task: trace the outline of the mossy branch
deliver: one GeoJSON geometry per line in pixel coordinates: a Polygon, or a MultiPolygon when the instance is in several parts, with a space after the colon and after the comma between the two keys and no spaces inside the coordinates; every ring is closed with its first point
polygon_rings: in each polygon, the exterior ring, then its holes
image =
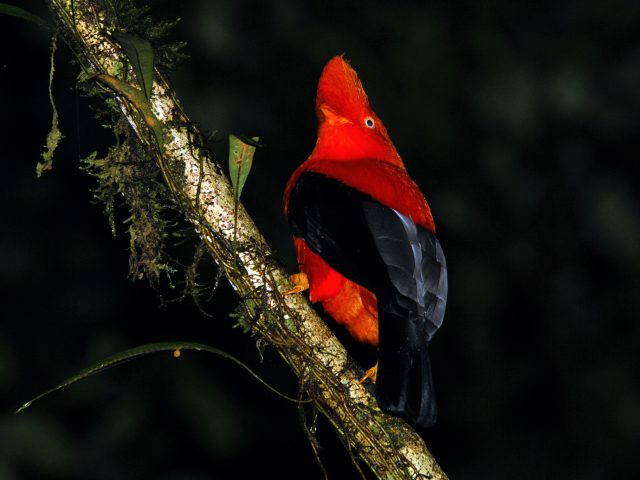
{"type": "MultiPolygon", "coordinates": [[[[240,296],[246,328],[261,336],[275,348],[299,378],[301,387],[333,425],[354,460],[365,462],[379,479],[447,478],[438,465],[417,433],[402,420],[382,413],[373,397],[358,381],[363,371],[350,360],[344,348],[301,295],[282,296],[279,292],[291,288],[286,272],[281,268],[264,239],[241,204],[236,211],[234,192],[225,175],[203,147],[202,137],[184,112],[173,89],[161,71],[156,67],[149,112],[132,102],[133,95],[110,93],[116,100],[116,108],[125,116],[139,143],[157,163],[173,199],[201,237],[209,251],[240,296]],[[163,146],[158,145],[158,128],[150,119],[161,123],[163,146]]],[[[47,0],[56,23],[58,32],[74,51],[84,71],[84,78],[117,79],[135,89],[132,70],[113,34],[126,28],[114,12],[115,3],[135,10],[128,0],[47,0]]]]}

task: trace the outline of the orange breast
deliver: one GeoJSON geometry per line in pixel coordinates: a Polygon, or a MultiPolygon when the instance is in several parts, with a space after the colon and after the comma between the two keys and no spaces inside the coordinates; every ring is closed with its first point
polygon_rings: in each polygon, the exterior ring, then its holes
{"type": "Polygon", "coordinates": [[[346,280],[340,292],[335,296],[322,302],[325,311],[335,319],[340,324],[344,325],[352,336],[358,341],[378,346],[378,326],[377,303],[375,295],[361,286],[350,281],[346,280]]]}
{"type": "Polygon", "coordinates": [[[351,335],[358,341],[378,346],[378,326],[377,303],[375,295],[368,290],[342,276],[323,261],[321,257],[311,251],[303,240],[295,237],[295,244],[297,251],[300,270],[307,275],[309,282],[309,295],[312,302],[321,302],[326,312],[338,323],[345,326],[351,335]]]}

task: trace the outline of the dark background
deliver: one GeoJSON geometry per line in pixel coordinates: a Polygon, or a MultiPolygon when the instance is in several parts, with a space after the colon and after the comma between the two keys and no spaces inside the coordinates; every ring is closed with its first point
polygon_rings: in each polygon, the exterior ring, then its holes
{"type": "MultiPolygon", "coordinates": [[[[259,151],[243,195],[245,205],[288,268],[295,270],[292,246],[281,211],[281,193],[292,170],[309,155],[315,140],[314,98],[317,79],[326,60],[343,52],[359,73],[373,105],[432,208],[449,265],[450,299],[445,323],[432,344],[432,358],[440,412],[438,424],[422,435],[444,469],[453,479],[571,478],[590,479],[637,478],[640,473],[640,350],[640,181],[637,175],[640,117],[640,3],[635,1],[485,2],[340,2],[164,0],[152,2],[152,15],[161,19],[183,18],[169,39],[187,41],[190,59],[171,75],[186,111],[207,130],[259,135],[267,146],[259,151]]],[[[280,389],[294,395],[296,381],[274,351],[267,347],[262,364],[254,340],[233,327],[228,315],[238,301],[224,281],[203,316],[190,301],[163,306],[146,281],[128,281],[128,240],[122,224],[116,240],[90,192],[96,182],[79,169],[79,160],[94,150],[103,155],[113,139],[73,90],[76,69],[64,44],[59,47],[54,92],[65,138],[55,156],[54,170],[37,179],[34,171],[52,119],[47,94],[49,64],[48,33],[22,20],[2,16],[0,23],[1,192],[0,271],[2,322],[0,329],[0,479],[102,479],[321,478],[294,407],[266,390],[236,366],[220,358],[187,352],[177,361],[168,353],[138,359],[51,395],[19,415],[12,413],[20,404],[82,368],[112,353],[146,342],[186,339],[215,345],[244,360],[280,389]]],[[[357,474],[329,425],[321,420],[318,436],[330,478],[356,478],[357,474]]],[[[46,17],[44,5],[34,0],[21,5],[46,17]]],[[[226,162],[226,141],[214,145],[215,157],[226,162]]],[[[163,292],[169,298],[179,296],[179,288],[163,292]]]]}

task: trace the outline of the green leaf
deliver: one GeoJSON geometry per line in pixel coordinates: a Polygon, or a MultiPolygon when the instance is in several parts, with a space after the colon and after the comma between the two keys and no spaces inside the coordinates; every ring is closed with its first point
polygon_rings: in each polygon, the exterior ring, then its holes
{"type": "Polygon", "coordinates": [[[43,19],[27,11],[15,6],[7,4],[0,3],[0,14],[5,14],[24,19],[32,22],[38,25],[47,29],[52,30],[52,26],[47,22],[43,19]]]}
{"type": "Polygon", "coordinates": [[[144,93],[146,98],[150,99],[153,82],[154,66],[154,53],[150,42],[135,35],[119,32],[112,34],[123,48],[134,69],[138,82],[144,93]]]}
{"type": "Polygon", "coordinates": [[[143,117],[145,122],[155,136],[160,151],[163,152],[164,146],[164,138],[162,125],[153,112],[150,101],[144,96],[140,90],[117,78],[106,74],[97,74],[94,78],[100,81],[109,87],[117,93],[122,95],[136,107],[143,117]]]}
{"type": "Polygon", "coordinates": [[[241,193],[245,184],[251,168],[254,154],[260,137],[252,137],[250,140],[244,139],[230,133],[229,138],[229,171],[233,188],[235,193],[236,201],[240,198],[241,193]]]}
{"type": "Polygon", "coordinates": [[[133,358],[158,352],[167,351],[173,351],[175,359],[181,356],[181,350],[189,350],[202,351],[223,357],[234,362],[243,368],[266,387],[280,396],[292,402],[301,403],[301,401],[284,395],[264,381],[247,366],[236,358],[220,349],[203,344],[191,342],[162,342],[142,345],[118,353],[92,365],[82,370],[76,374],[68,378],[56,386],[25,403],[15,412],[18,413],[29,407],[36,401],[54,392],[70,385],[76,382],[115,366],[133,358]]]}

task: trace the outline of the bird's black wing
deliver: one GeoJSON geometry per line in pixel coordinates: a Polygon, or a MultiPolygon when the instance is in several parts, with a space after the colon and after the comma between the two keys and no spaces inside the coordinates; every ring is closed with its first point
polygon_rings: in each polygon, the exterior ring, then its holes
{"type": "Polygon", "coordinates": [[[403,415],[423,427],[435,422],[436,410],[427,345],[443,321],[447,295],[447,273],[444,255],[437,239],[433,233],[415,224],[410,218],[339,181],[314,172],[305,172],[299,177],[290,194],[288,208],[288,220],[293,233],[304,240],[312,251],[320,255],[327,264],[347,278],[373,292],[378,299],[379,331],[379,359],[377,393],[381,407],[390,412],[403,415]]]}

